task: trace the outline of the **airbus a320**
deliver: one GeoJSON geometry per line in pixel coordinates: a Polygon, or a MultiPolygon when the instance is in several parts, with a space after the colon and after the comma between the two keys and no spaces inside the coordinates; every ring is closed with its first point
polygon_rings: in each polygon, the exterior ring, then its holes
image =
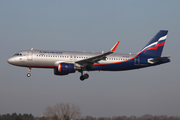
{"type": "Polygon", "coordinates": [[[23,67],[27,67],[28,68],[28,72],[27,77],[31,77],[31,69],[34,68],[49,68],[54,70],[54,74],[57,75],[67,75],[71,73],[75,73],[77,71],[81,73],[80,80],[82,81],[88,78],[89,78],[88,71],[119,71],[136,69],[153,66],[162,64],[170,62],[170,60],[168,56],[162,57],[161,56],[163,49],[167,36],[168,31],[166,30],[160,30],[142,49],[141,51],[136,54],[118,54],[113,52],[115,52],[117,47],[118,47],[119,41],[107,52],[96,53],[88,52],[55,51],[39,50],[34,50],[34,49],[17,52],[15,55],[7,60],[8,63],[17,66],[23,67]]]}

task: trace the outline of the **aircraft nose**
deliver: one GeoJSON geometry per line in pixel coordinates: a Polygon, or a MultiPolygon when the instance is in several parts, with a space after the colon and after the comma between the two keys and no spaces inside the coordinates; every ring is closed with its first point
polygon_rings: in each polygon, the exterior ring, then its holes
{"type": "Polygon", "coordinates": [[[13,58],[10,58],[6,61],[10,64],[13,64],[13,60],[14,62],[13,58]]]}

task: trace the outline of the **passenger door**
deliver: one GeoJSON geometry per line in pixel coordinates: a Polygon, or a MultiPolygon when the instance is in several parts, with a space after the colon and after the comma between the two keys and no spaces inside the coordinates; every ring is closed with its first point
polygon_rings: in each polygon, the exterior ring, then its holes
{"type": "Polygon", "coordinates": [[[28,51],[28,55],[27,60],[33,60],[33,51],[31,50],[32,51],[28,51]]]}

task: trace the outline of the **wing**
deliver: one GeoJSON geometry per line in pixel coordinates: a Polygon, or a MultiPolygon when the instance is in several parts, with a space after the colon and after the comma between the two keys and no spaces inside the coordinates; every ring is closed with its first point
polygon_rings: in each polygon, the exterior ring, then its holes
{"type": "Polygon", "coordinates": [[[118,41],[111,49],[110,51],[96,56],[89,58],[78,61],[74,62],[77,63],[83,66],[88,66],[86,65],[91,66],[95,63],[96,63],[101,60],[105,60],[107,55],[112,54],[116,49],[120,41],[118,41]]]}

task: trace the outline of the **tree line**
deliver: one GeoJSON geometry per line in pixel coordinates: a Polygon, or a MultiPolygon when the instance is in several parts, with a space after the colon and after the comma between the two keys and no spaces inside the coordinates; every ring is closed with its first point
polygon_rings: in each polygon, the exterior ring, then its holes
{"type": "Polygon", "coordinates": [[[8,114],[0,115],[0,120],[34,120],[34,116],[31,114],[21,114],[11,113],[13,114],[8,114]]]}
{"type": "MultiPolygon", "coordinates": [[[[170,116],[164,115],[155,116],[147,114],[140,117],[132,116],[129,117],[125,116],[121,116],[107,117],[98,117],[98,118],[90,116],[82,117],[78,119],[75,120],[180,120],[180,117],[176,116],[170,116]]],[[[63,116],[66,118],[58,118],[57,116],[51,117],[53,118],[43,117],[45,116],[41,117],[34,117],[30,114],[25,114],[21,115],[21,114],[18,115],[15,113],[11,114],[8,114],[0,115],[0,120],[74,120],[72,119],[71,119],[66,116],[63,116]]]]}
{"type": "Polygon", "coordinates": [[[175,116],[159,115],[160,116],[156,115],[155,116],[147,114],[139,117],[134,116],[126,117],[128,116],[123,116],[105,117],[98,117],[98,118],[90,116],[82,117],[81,116],[81,112],[79,106],[77,105],[66,103],[59,103],[53,106],[48,106],[46,109],[43,114],[43,117],[35,117],[31,114],[22,114],[24,115],[19,114],[17,115],[16,113],[0,115],[0,120],[180,120],[180,118],[179,116],[175,116]]]}
{"type": "Polygon", "coordinates": [[[129,117],[125,116],[121,116],[107,117],[103,117],[95,118],[97,117],[87,116],[80,119],[81,120],[180,120],[180,117],[176,116],[172,116],[168,117],[169,116],[165,115],[154,116],[152,115],[147,114],[140,117],[132,116],[129,117]]]}

